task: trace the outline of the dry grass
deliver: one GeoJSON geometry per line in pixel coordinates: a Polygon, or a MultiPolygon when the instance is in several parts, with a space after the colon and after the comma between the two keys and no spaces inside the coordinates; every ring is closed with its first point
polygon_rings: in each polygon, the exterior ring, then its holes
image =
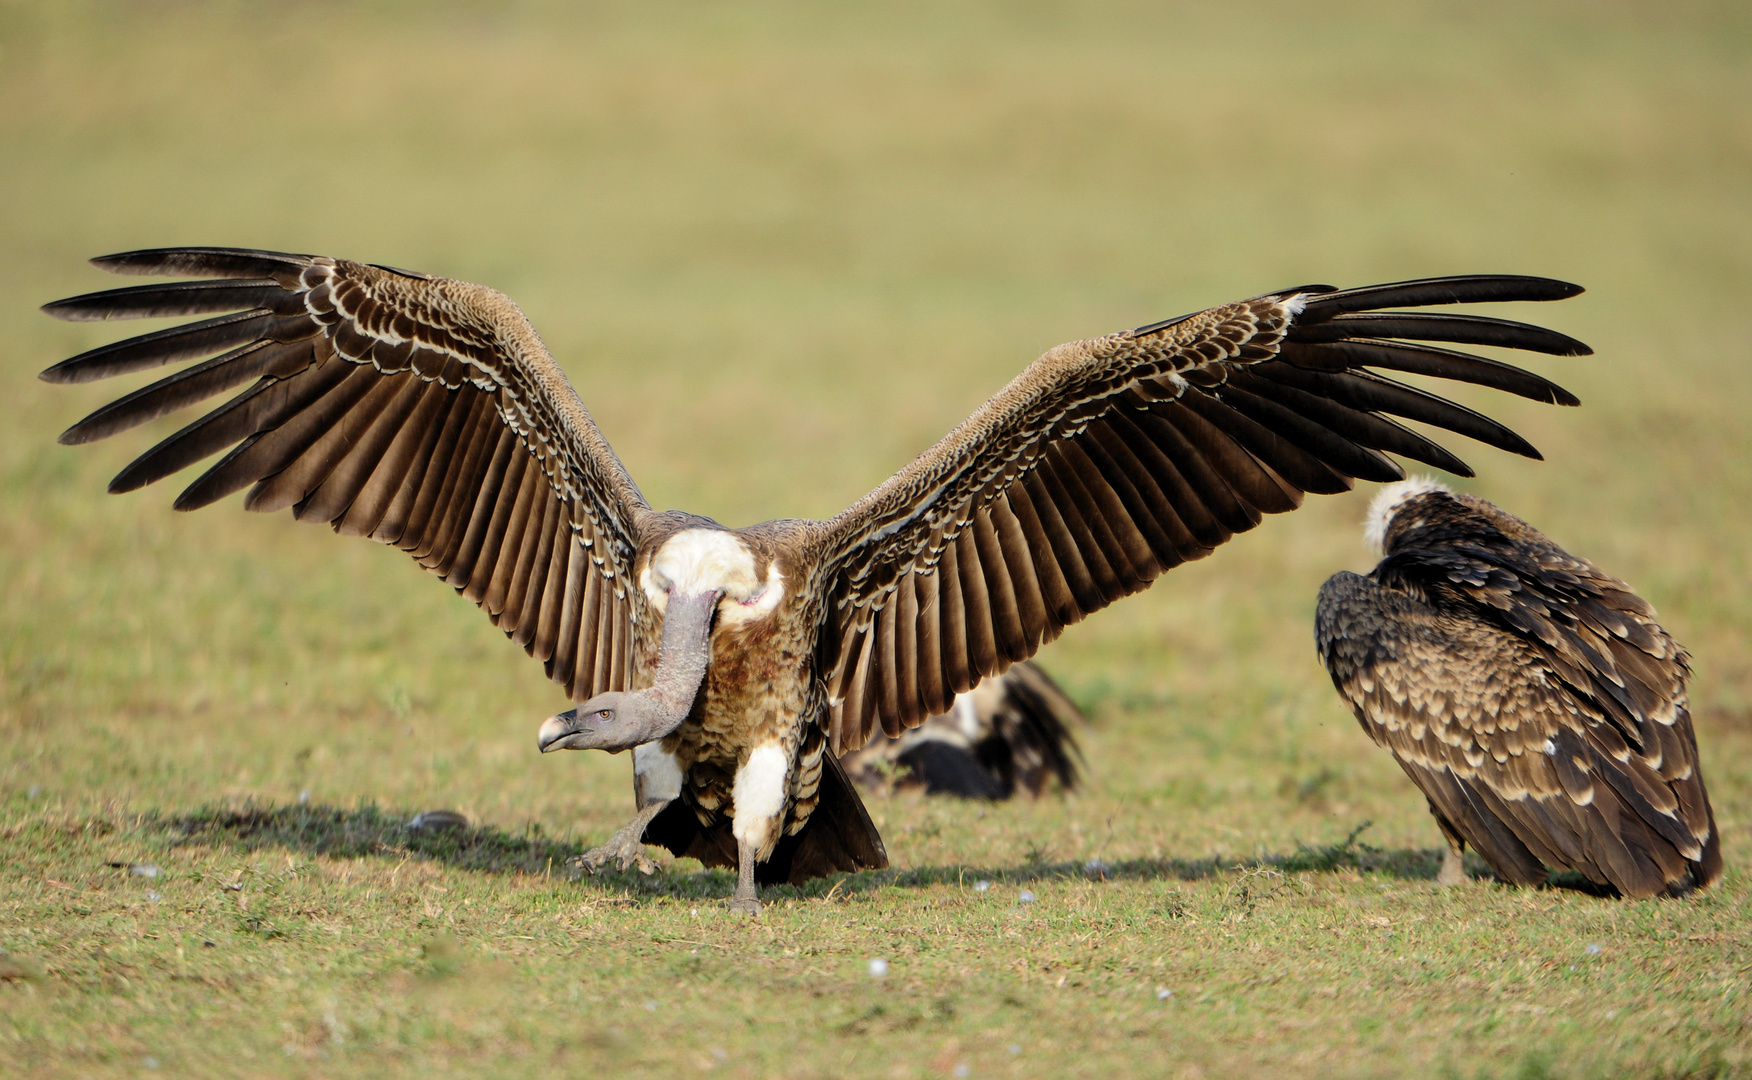
{"type": "Polygon", "coordinates": [[[37,1075],[522,1075],[590,1069],[742,1075],[1513,1075],[1747,1075],[1752,788],[1752,577],[1744,535],[1752,478],[1752,350],[1739,318],[1752,282],[1752,26],[1740,4],[1228,5],[930,5],[849,15],[832,7],[11,4],[0,13],[0,855],[0,1070],[37,1075]],[[175,516],[167,489],[111,500],[101,490],[147,434],[71,451],[53,435],[115,391],[40,385],[34,372],[111,334],[41,318],[38,303],[107,284],[81,257],[167,243],[235,243],[349,255],[491,283],[523,302],[651,499],[736,522],[834,512],[935,438],[1045,346],[1287,284],[1500,269],[1572,278],[1591,292],[1535,316],[1594,344],[1598,357],[1538,363],[1585,399],[1578,411],[1472,396],[1543,447],[1544,465],[1461,447],[1482,475],[1473,486],[1639,586],[1697,658],[1697,727],[1730,865],[1722,888],[1686,902],[1627,903],[1564,890],[1432,889],[1437,831],[1402,775],[1354,728],[1311,655],[1310,608],[1324,576],[1365,561],[1354,527],[1367,493],[1312,503],[1066,634],[1042,659],[1093,711],[1088,792],[1072,800],[986,808],[899,799],[873,804],[897,870],[789,892],[754,926],[723,915],[727,878],[679,866],[661,877],[569,880],[564,861],[628,813],[625,761],[532,752],[533,726],[559,699],[520,652],[393,552],[223,508],[175,516]],[[432,806],[464,810],[479,828],[457,836],[408,833],[405,819],[432,806]]]}

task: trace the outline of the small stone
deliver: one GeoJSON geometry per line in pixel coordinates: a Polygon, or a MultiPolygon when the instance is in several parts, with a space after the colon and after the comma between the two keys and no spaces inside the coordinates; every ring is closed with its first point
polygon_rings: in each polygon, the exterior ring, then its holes
{"type": "Polygon", "coordinates": [[[134,864],[129,867],[131,876],[152,879],[158,878],[160,871],[156,865],[148,864],[134,864]]]}
{"type": "Polygon", "coordinates": [[[992,882],[988,880],[982,879],[975,883],[974,888],[976,892],[986,892],[991,888],[992,882]]]}
{"type": "Polygon", "coordinates": [[[418,814],[408,822],[406,827],[411,831],[423,831],[436,832],[469,828],[469,821],[463,814],[448,810],[428,810],[418,814]]]}
{"type": "Polygon", "coordinates": [[[1172,997],[1173,993],[1170,989],[1160,986],[1156,988],[1155,995],[1158,1000],[1166,1000],[1172,997]]]}
{"type": "Polygon", "coordinates": [[[887,960],[883,958],[873,958],[868,963],[868,973],[870,977],[878,979],[885,978],[889,970],[889,965],[887,960]]]}
{"type": "Polygon", "coordinates": [[[311,793],[307,788],[298,792],[297,800],[300,805],[307,805],[310,801],[311,797],[311,793]]]}
{"type": "Polygon", "coordinates": [[[1023,890],[1018,894],[1017,899],[1018,903],[1023,904],[1027,904],[1036,902],[1037,898],[1033,891],[1023,890]]]}
{"type": "Polygon", "coordinates": [[[1087,876],[1100,880],[1105,880],[1110,869],[1109,865],[1099,858],[1091,858],[1085,864],[1084,869],[1087,876]]]}
{"type": "Polygon", "coordinates": [[[146,899],[151,902],[156,902],[161,899],[161,895],[157,891],[148,890],[145,895],[146,899]]]}
{"type": "Polygon", "coordinates": [[[1591,943],[1586,946],[1585,951],[1590,956],[1598,954],[1602,952],[1602,946],[1597,943],[1591,943]]]}

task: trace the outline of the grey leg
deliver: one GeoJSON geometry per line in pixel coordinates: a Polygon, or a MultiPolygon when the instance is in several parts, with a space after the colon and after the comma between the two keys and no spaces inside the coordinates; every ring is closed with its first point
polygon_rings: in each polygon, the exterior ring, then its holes
{"type": "Polygon", "coordinates": [[[739,864],[738,883],[730,901],[730,911],[737,914],[758,915],[763,908],[758,898],[754,878],[754,851],[749,845],[739,843],[739,864]]]}
{"type": "Polygon", "coordinates": [[[659,800],[646,804],[629,823],[618,831],[605,843],[584,853],[580,858],[582,865],[593,871],[612,859],[623,872],[636,865],[641,873],[652,874],[659,868],[646,854],[642,838],[649,822],[668,805],[669,800],[659,800]]]}
{"type": "Polygon", "coordinates": [[[1443,887],[1465,884],[1468,880],[1464,867],[1462,846],[1451,841],[1444,855],[1442,866],[1436,880],[1437,885],[1443,887]]]}

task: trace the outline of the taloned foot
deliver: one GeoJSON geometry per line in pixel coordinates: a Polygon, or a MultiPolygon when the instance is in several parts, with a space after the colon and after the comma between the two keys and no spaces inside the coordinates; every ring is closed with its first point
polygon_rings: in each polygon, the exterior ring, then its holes
{"type": "Polygon", "coordinates": [[[1463,852],[1460,848],[1450,845],[1445,852],[1441,868],[1436,879],[1436,886],[1441,887],[1448,887],[1466,884],[1469,879],[1464,868],[1463,852]]]}
{"type": "Polygon", "coordinates": [[[642,837],[649,822],[667,803],[653,802],[646,807],[630,822],[616,833],[605,843],[582,854],[578,860],[583,867],[593,872],[612,861],[622,872],[637,867],[640,873],[647,875],[655,874],[660,867],[648,856],[642,837]]]}
{"type": "Polygon", "coordinates": [[[584,853],[579,857],[580,864],[593,873],[612,861],[620,871],[627,871],[636,867],[641,874],[652,875],[660,868],[647,854],[644,845],[636,840],[631,842],[611,840],[607,843],[584,853]]]}
{"type": "Polygon", "coordinates": [[[729,909],[732,914],[751,916],[757,916],[761,913],[763,905],[754,894],[744,895],[739,891],[729,900],[729,909]]]}

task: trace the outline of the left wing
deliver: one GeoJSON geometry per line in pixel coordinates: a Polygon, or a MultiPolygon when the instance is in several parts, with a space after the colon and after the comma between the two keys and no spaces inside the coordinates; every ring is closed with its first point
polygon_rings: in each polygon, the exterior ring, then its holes
{"type": "Polygon", "coordinates": [[[628,585],[642,530],[661,526],[533,328],[510,298],[483,286],[334,258],[232,248],[182,248],[130,252],[92,260],[110,272],[197,278],[83,295],[44,306],[48,314],[75,322],[206,314],[212,317],[105,345],[61,362],[41,373],[47,382],[78,383],[198,360],[97,410],[61,435],[69,445],[105,438],[243,386],[243,390],[134,459],[110,485],[111,492],[134,491],[221,451],[229,451],[177,497],[177,510],[194,510],[247,487],[246,507],[260,512],[290,508],[295,517],[398,546],[481,608],[578,701],[628,684],[635,622],[645,614],[642,593],[628,585]]]}

